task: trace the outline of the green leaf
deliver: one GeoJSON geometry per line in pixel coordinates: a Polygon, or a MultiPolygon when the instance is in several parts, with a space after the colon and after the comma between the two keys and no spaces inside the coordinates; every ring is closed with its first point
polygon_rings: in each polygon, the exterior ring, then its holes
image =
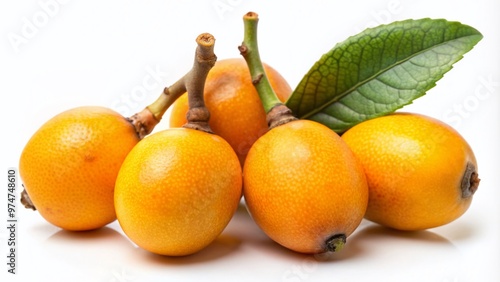
{"type": "Polygon", "coordinates": [[[401,21],[368,29],[338,44],[320,58],[303,78],[287,101],[286,104],[298,118],[314,120],[323,124],[340,133],[365,120],[391,113],[425,94],[458,61],[482,39],[481,33],[472,27],[456,22],[452,22],[441,19],[421,19],[401,21]]]}

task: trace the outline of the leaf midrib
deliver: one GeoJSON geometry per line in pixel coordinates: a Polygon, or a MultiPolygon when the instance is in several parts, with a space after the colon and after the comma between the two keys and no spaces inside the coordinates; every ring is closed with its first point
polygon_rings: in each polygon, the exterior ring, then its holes
{"type": "MultiPolygon", "coordinates": [[[[357,83],[347,90],[340,94],[335,95],[329,102],[325,103],[321,106],[316,108],[309,112],[304,115],[300,116],[301,119],[305,119],[310,117],[322,111],[329,106],[334,103],[338,101],[350,93],[384,73],[393,68],[404,63],[417,56],[435,48],[439,47],[454,41],[461,40],[461,39],[473,36],[479,36],[476,34],[470,34],[465,36],[455,38],[451,40],[448,40],[417,52],[412,55],[385,68],[375,73],[371,76],[364,80],[357,83]]],[[[293,93],[292,95],[289,97],[293,97],[293,93]]]]}

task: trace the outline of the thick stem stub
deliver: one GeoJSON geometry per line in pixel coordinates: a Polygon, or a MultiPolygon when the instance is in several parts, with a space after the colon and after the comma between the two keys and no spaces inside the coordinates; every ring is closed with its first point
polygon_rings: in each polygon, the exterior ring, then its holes
{"type": "Polygon", "coordinates": [[[198,36],[197,40],[198,46],[196,50],[195,62],[191,71],[185,78],[185,83],[188,96],[188,101],[189,109],[186,116],[187,122],[183,127],[199,130],[209,133],[213,133],[208,123],[210,116],[209,112],[204,103],[204,87],[207,76],[211,68],[215,65],[217,58],[214,52],[215,39],[210,33],[205,33],[198,36]]]}
{"type": "Polygon", "coordinates": [[[31,209],[35,211],[36,209],[35,205],[32,202],[25,188],[21,193],[21,198],[20,200],[22,204],[23,204],[26,209],[31,209]]]}
{"type": "Polygon", "coordinates": [[[345,245],[346,241],[346,237],[345,234],[337,234],[328,238],[325,242],[325,251],[328,252],[337,252],[342,250],[345,245]]]}
{"type": "Polygon", "coordinates": [[[270,129],[274,128],[292,121],[297,120],[298,119],[294,116],[293,116],[292,112],[288,107],[283,104],[280,103],[271,108],[272,109],[268,112],[266,117],[269,128],[270,129]]]}
{"type": "Polygon", "coordinates": [[[462,198],[468,198],[472,196],[477,191],[480,181],[475,165],[470,162],[468,162],[466,166],[466,169],[464,174],[462,180],[461,184],[462,198]]]}

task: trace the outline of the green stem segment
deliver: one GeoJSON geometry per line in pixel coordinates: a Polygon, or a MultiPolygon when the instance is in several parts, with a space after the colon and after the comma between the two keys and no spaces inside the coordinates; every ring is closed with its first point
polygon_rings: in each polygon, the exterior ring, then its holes
{"type": "Polygon", "coordinates": [[[249,12],[243,16],[244,28],[244,39],[242,43],[238,48],[241,54],[244,58],[248,66],[252,78],[252,82],[258,93],[265,111],[268,115],[268,123],[270,128],[274,128],[274,127],[296,119],[292,115],[291,111],[280,101],[272,87],[267,76],[259,54],[257,36],[258,19],[258,14],[253,12],[249,12]]]}
{"type": "Polygon", "coordinates": [[[140,112],[126,119],[132,123],[138,135],[141,139],[152,132],[154,128],[160,121],[167,110],[179,97],[188,91],[190,110],[188,113],[188,123],[183,127],[189,127],[211,132],[208,123],[209,116],[203,101],[203,91],[206,78],[208,72],[215,63],[216,57],[213,50],[215,39],[211,34],[203,33],[196,38],[197,45],[194,64],[191,70],[169,87],[166,87],[157,99],[140,112]],[[193,98],[192,96],[196,97],[200,96],[201,91],[201,103],[199,98],[193,98]]]}

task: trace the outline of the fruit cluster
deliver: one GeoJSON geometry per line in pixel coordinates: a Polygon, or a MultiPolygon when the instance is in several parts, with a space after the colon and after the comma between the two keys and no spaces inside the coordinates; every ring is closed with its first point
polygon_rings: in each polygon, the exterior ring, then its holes
{"type": "Polygon", "coordinates": [[[208,246],[225,228],[243,199],[248,211],[259,227],[273,240],[285,247],[298,252],[311,254],[339,251],[364,218],[385,226],[401,230],[421,230],[446,224],[460,217],[468,208],[479,183],[476,160],[470,146],[454,129],[438,120],[418,114],[394,113],[368,119],[352,127],[341,135],[317,121],[298,119],[284,103],[292,93],[290,86],[278,72],[260,61],[256,37],[257,14],[249,13],[244,16],[245,38],[239,49],[243,57],[217,61],[213,49],[215,40],[209,33],[198,36],[194,66],[188,73],[171,86],[166,88],[155,102],[130,118],[123,117],[112,110],[100,107],[80,107],[61,113],[44,124],[27,142],[20,159],[20,173],[26,188],[22,200],[49,222],[66,230],[81,231],[99,228],[117,219],[125,234],[137,245],[153,253],[172,256],[193,254],[208,246]],[[171,104],[170,129],[151,133],[171,104]]]}

